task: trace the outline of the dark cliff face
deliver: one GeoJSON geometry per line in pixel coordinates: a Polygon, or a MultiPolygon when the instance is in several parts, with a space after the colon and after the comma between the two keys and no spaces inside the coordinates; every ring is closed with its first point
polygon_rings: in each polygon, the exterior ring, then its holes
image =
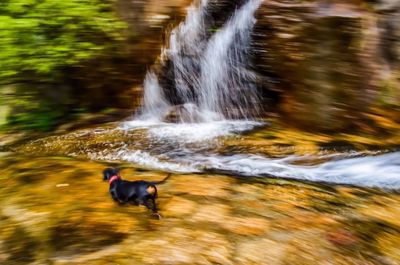
{"type": "Polygon", "coordinates": [[[85,63],[71,73],[72,84],[76,91],[74,95],[90,109],[97,110],[106,107],[113,107],[129,109],[135,108],[140,104],[141,90],[135,89],[134,88],[141,85],[146,72],[160,54],[161,46],[164,44],[165,34],[168,34],[168,29],[179,23],[184,17],[186,13],[186,8],[191,2],[191,0],[172,0],[168,1],[156,0],[117,0],[114,7],[120,18],[126,23],[128,27],[125,33],[125,38],[119,45],[118,49],[108,51],[99,58],[96,58],[85,63]]]}
{"type": "Polygon", "coordinates": [[[380,104],[399,106],[400,33],[400,2],[394,1],[289,1],[264,1],[257,15],[258,22],[254,32],[254,57],[256,68],[264,79],[263,86],[269,107],[280,112],[286,120],[297,126],[309,129],[329,131],[350,129],[369,122],[367,116],[373,106],[380,104]]]}

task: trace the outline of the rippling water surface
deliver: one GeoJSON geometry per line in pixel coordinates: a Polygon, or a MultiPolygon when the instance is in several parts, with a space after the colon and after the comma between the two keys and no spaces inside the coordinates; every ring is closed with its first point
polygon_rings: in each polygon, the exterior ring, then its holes
{"type": "Polygon", "coordinates": [[[174,124],[154,122],[134,121],[128,121],[111,128],[107,128],[92,130],[84,130],[65,135],[52,137],[27,144],[24,148],[36,152],[89,158],[93,160],[108,161],[125,161],[156,170],[164,170],[184,173],[207,172],[221,172],[251,177],[274,177],[340,184],[347,184],[365,187],[376,187],[394,189],[400,189],[400,152],[364,152],[348,150],[341,152],[320,153],[307,155],[272,156],[262,152],[264,142],[256,143],[252,149],[239,149],[230,151],[224,146],[227,141],[235,141],[239,147],[243,137],[253,139],[249,131],[257,127],[266,127],[262,130],[268,130],[268,126],[261,122],[249,121],[226,121],[192,124],[174,124]],[[241,133],[247,134],[242,137],[241,133]]]}

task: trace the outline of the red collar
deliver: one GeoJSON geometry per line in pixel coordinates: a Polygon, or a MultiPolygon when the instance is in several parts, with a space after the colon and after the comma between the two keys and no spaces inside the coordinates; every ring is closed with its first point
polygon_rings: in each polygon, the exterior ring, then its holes
{"type": "Polygon", "coordinates": [[[116,180],[121,178],[120,177],[116,175],[112,176],[109,180],[109,184],[110,184],[116,180]]]}

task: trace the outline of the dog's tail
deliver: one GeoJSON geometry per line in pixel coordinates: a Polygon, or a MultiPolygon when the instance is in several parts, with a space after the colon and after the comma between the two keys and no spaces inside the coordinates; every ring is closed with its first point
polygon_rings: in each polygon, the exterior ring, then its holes
{"type": "Polygon", "coordinates": [[[168,174],[163,180],[159,181],[152,182],[150,183],[154,185],[163,184],[165,181],[166,183],[166,180],[173,174],[169,173],[168,174]]]}

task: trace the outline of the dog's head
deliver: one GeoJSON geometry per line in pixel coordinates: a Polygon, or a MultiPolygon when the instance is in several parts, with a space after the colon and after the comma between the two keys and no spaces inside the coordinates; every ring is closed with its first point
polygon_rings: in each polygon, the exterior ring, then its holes
{"type": "Polygon", "coordinates": [[[103,172],[103,181],[108,181],[113,176],[119,176],[119,172],[120,170],[116,168],[106,168],[103,172]]]}

